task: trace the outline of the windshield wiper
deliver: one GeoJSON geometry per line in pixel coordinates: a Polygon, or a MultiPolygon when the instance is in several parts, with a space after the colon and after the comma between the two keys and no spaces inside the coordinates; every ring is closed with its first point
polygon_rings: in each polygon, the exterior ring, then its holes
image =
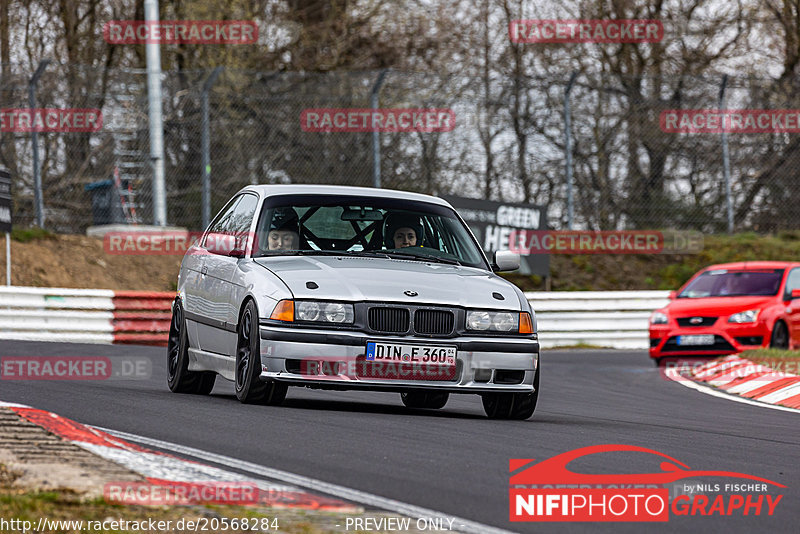
{"type": "Polygon", "coordinates": [[[392,252],[388,251],[384,253],[389,257],[396,259],[406,259],[427,262],[435,262],[453,265],[462,265],[462,263],[457,260],[425,255],[418,255],[400,252],[392,252]]]}

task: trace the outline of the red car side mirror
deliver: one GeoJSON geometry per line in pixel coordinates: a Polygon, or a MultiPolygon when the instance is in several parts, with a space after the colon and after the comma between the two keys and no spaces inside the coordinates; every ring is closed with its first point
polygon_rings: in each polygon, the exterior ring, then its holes
{"type": "Polygon", "coordinates": [[[795,299],[800,298],[800,289],[793,289],[791,292],[791,299],[795,299]]]}
{"type": "Polygon", "coordinates": [[[668,297],[669,300],[673,300],[676,298],[677,294],[678,293],[674,290],[673,290],[669,292],[668,297]]]}

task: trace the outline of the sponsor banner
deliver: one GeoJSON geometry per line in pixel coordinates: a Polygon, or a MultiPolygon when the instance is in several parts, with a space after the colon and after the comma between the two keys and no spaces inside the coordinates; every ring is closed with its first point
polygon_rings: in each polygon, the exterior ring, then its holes
{"type": "Polygon", "coordinates": [[[101,110],[92,108],[4,108],[0,110],[0,132],[97,132],[103,127],[103,121],[101,110]]]}
{"type": "MultiPolygon", "coordinates": [[[[491,262],[494,252],[509,250],[511,233],[515,231],[543,231],[547,229],[546,206],[521,203],[500,202],[447,195],[440,196],[450,203],[467,224],[491,262]]],[[[549,255],[522,255],[519,273],[549,276],[549,255]]]]}
{"type": "Polygon", "coordinates": [[[456,121],[455,112],[451,109],[395,108],[374,109],[366,108],[315,108],[303,110],[300,115],[301,129],[306,132],[449,132],[455,128],[456,121]]]}
{"type": "Polygon", "coordinates": [[[11,232],[13,227],[12,221],[13,217],[12,182],[9,172],[0,167],[0,232],[11,232]]]}
{"type": "Polygon", "coordinates": [[[507,232],[508,238],[508,250],[524,255],[539,254],[661,254],[700,253],[703,248],[703,235],[697,232],[626,231],[545,231],[521,229],[514,229],[507,232]]]}
{"type": "Polygon", "coordinates": [[[256,484],[244,482],[178,482],[166,481],[158,483],[138,482],[129,482],[111,482],[105,484],[103,493],[105,501],[113,504],[170,506],[176,505],[211,504],[240,505],[254,504],[259,501],[259,489],[256,484]]]}
{"type": "Polygon", "coordinates": [[[800,110],[796,109],[743,109],[727,110],[695,109],[693,110],[666,110],[661,112],[659,120],[661,130],[666,133],[800,133],[800,110]]]}
{"type": "Polygon", "coordinates": [[[770,493],[771,487],[786,488],[782,484],[765,478],[737,472],[709,470],[695,470],[676,459],[657,451],[638,446],[618,444],[606,444],[580,448],[540,461],[529,459],[512,459],[509,463],[509,519],[513,522],[588,522],[614,521],[619,522],[667,522],[671,516],[691,516],[772,515],[784,495],[770,493]],[[601,473],[595,468],[592,473],[581,473],[570,470],[568,466],[572,462],[589,457],[593,460],[598,453],[643,453],[651,456],[648,463],[655,463],[660,468],[647,473],[601,473]],[[697,482],[705,478],[712,478],[715,482],[697,482]]]}
{"type": "Polygon", "coordinates": [[[112,358],[100,356],[55,356],[51,357],[29,356],[2,356],[0,360],[0,380],[144,380],[152,377],[152,363],[150,359],[145,357],[132,357],[112,358]]]}
{"type": "Polygon", "coordinates": [[[659,20],[624,19],[614,20],[570,19],[534,19],[530,20],[514,20],[510,22],[508,30],[510,40],[515,43],[653,43],[660,42],[664,36],[663,23],[659,20]]]}
{"type": "Polygon", "coordinates": [[[109,44],[140,44],[145,43],[168,44],[255,44],[258,40],[258,26],[254,21],[244,20],[184,20],[162,21],[157,22],[140,20],[112,20],[103,25],[103,37],[109,44]]]}

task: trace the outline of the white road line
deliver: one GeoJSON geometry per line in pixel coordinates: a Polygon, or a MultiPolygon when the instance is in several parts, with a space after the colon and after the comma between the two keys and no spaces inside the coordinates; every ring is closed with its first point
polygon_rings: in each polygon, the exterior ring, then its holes
{"type": "Polygon", "coordinates": [[[354,502],[397,513],[412,518],[432,518],[453,519],[453,528],[458,531],[473,534],[511,534],[512,532],[451,515],[338,485],[284,471],[165,441],[100,427],[94,428],[123,439],[211,462],[284,482],[354,502]]]}
{"type": "Polygon", "coordinates": [[[755,406],[800,414],[800,410],[782,406],[763,403],[725,393],[720,392],[712,388],[698,384],[680,375],[677,368],[670,368],[665,371],[665,376],[677,383],[706,394],[736,402],[747,404],[755,406]]]}

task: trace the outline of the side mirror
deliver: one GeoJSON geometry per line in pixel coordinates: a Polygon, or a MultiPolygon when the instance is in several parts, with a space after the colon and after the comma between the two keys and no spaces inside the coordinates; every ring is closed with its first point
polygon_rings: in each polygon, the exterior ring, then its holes
{"type": "Polygon", "coordinates": [[[791,292],[791,299],[796,299],[800,298],[800,289],[792,289],[791,292]]]}
{"type": "Polygon", "coordinates": [[[519,269],[520,265],[520,256],[518,253],[506,250],[507,251],[497,251],[494,253],[493,266],[493,271],[496,272],[513,271],[519,269]]]}
{"type": "Polygon", "coordinates": [[[244,256],[244,250],[235,235],[223,233],[211,233],[206,236],[205,247],[209,252],[216,254],[240,258],[244,256]]]}
{"type": "Polygon", "coordinates": [[[668,299],[671,300],[672,300],[676,299],[677,295],[677,293],[675,290],[671,290],[668,295],[668,299]]]}

